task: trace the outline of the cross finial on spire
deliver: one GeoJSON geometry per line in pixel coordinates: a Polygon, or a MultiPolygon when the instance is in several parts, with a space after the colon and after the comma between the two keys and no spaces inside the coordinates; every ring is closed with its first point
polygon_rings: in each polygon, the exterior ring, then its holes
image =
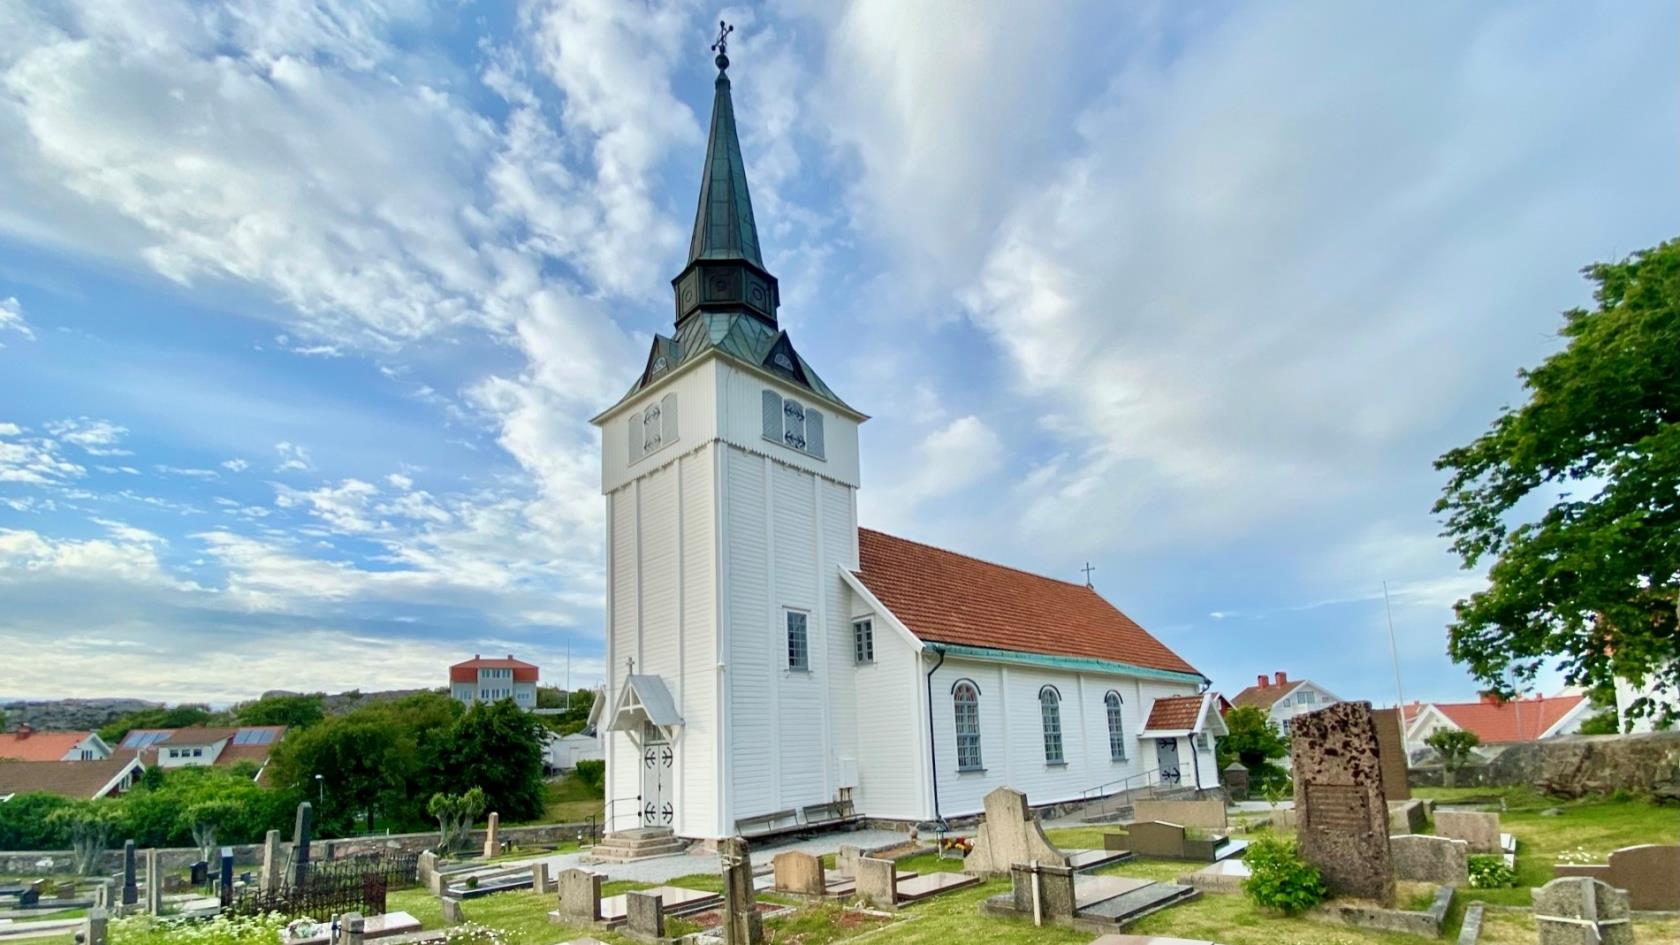
{"type": "Polygon", "coordinates": [[[712,44],[711,48],[717,55],[715,62],[720,71],[726,70],[729,64],[727,53],[727,37],[735,28],[720,19],[719,26],[719,33],[716,41],[712,44]]]}
{"type": "Polygon", "coordinates": [[[634,675],[635,661],[633,657],[626,657],[627,667],[627,673],[634,675]]]}
{"type": "Polygon", "coordinates": [[[1091,579],[1091,575],[1095,569],[1088,561],[1082,570],[1086,576],[1086,584],[1087,588],[1093,588],[1094,586],[1091,579]]]}

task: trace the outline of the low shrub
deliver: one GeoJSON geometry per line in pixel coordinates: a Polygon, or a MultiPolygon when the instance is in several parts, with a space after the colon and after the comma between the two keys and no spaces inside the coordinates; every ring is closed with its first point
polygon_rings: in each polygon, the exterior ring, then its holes
{"type": "Polygon", "coordinates": [[[604,760],[579,760],[576,765],[575,774],[578,780],[582,782],[599,794],[604,792],[605,764],[604,760]]]}
{"type": "Polygon", "coordinates": [[[208,919],[156,918],[146,914],[113,920],[109,926],[109,945],[276,945],[288,921],[278,913],[259,916],[239,917],[219,916],[208,919]]]}
{"type": "Polygon", "coordinates": [[[1243,891],[1256,905],[1288,915],[1294,915],[1322,902],[1327,896],[1327,890],[1320,871],[1302,858],[1293,842],[1274,837],[1259,837],[1250,842],[1243,859],[1252,874],[1243,883],[1243,891]]]}
{"type": "Polygon", "coordinates": [[[1473,888],[1510,888],[1516,886],[1516,872],[1514,867],[1507,865],[1500,855],[1483,854],[1468,857],[1468,871],[1469,885],[1473,888]]]}

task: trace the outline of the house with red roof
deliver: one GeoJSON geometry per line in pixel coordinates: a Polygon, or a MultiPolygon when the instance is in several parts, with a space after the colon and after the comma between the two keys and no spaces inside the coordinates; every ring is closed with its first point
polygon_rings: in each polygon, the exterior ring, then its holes
{"type": "Polygon", "coordinates": [[[779,321],[780,287],[761,250],[735,123],[727,57],[721,55],[688,260],[672,282],[675,325],[654,337],[626,393],[592,420],[599,429],[604,518],[606,675],[599,724],[606,757],[607,828],[623,847],[659,836],[709,839],[812,827],[855,816],[904,822],[934,821],[980,813],[986,793],[1006,784],[1043,806],[1164,782],[1195,788],[1218,784],[1212,744],[1224,728],[1205,674],[1084,582],[1066,581],[858,526],[861,413],[825,382],[779,321]]]}
{"type": "Polygon", "coordinates": [[[79,761],[102,760],[111,756],[113,750],[93,731],[38,731],[27,724],[18,724],[11,732],[0,732],[0,759],[19,761],[79,761]]]}
{"type": "Polygon", "coordinates": [[[1472,732],[1486,745],[1532,741],[1576,733],[1592,711],[1590,701],[1580,693],[1566,693],[1554,696],[1538,696],[1507,701],[1489,693],[1474,702],[1441,703],[1412,703],[1404,708],[1407,747],[1411,752],[1425,747],[1425,740],[1434,732],[1446,729],[1459,729],[1472,732]]]}
{"type": "Polygon", "coordinates": [[[521,708],[529,711],[537,707],[536,690],[539,679],[539,669],[536,665],[516,659],[510,654],[505,658],[485,658],[475,653],[474,658],[454,664],[449,669],[449,687],[451,696],[467,705],[511,699],[521,708]]]}
{"type": "Polygon", "coordinates": [[[1231,707],[1250,706],[1263,711],[1284,735],[1288,735],[1292,719],[1297,715],[1315,711],[1342,700],[1325,688],[1309,680],[1291,680],[1286,672],[1277,671],[1270,677],[1264,674],[1258,675],[1256,684],[1245,688],[1230,700],[1231,707]]]}

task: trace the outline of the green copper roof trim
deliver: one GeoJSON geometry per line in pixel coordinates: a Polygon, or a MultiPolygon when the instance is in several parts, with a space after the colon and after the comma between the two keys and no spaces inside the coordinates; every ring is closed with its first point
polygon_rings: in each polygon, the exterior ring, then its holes
{"type": "Polygon", "coordinates": [[[1122,662],[1083,657],[1061,656],[929,641],[928,646],[949,656],[1019,664],[1074,671],[1087,670],[1126,674],[1148,678],[1199,684],[1208,680],[1198,674],[1148,668],[1122,662]]]}
{"type": "Polygon", "coordinates": [[[746,259],[762,269],[763,263],[733,111],[729,78],[721,69],[715,83],[715,95],[705,163],[688,262],[700,259],[746,259]]]}

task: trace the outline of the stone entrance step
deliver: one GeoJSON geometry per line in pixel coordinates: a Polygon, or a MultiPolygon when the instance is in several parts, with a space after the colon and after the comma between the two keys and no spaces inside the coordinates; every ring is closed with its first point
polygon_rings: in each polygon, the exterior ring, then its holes
{"type": "Polygon", "coordinates": [[[1079,909],[1077,913],[1079,918],[1110,922],[1122,926],[1155,912],[1196,897],[1199,893],[1194,888],[1177,884],[1156,882],[1079,909]]]}
{"type": "Polygon", "coordinates": [[[668,828],[643,828],[608,834],[591,849],[589,856],[596,861],[612,863],[622,863],[637,860],[683,853],[688,849],[688,841],[678,838],[668,828]]]}

